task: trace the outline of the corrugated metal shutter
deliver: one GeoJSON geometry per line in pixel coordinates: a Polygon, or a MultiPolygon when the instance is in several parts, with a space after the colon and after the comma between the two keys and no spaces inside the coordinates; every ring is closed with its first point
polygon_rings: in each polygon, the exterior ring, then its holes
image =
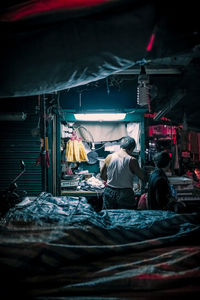
{"type": "Polygon", "coordinates": [[[24,121],[1,121],[0,124],[0,190],[5,189],[9,184],[20,172],[20,160],[24,160],[26,167],[26,172],[22,176],[17,182],[18,188],[27,191],[29,195],[38,195],[42,190],[41,169],[40,165],[36,166],[36,160],[40,153],[40,141],[39,137],[34,137],[31,133],[32,129],[37,126],[37,121],[35,116],[27,115],[27,119],[24,121]]]}

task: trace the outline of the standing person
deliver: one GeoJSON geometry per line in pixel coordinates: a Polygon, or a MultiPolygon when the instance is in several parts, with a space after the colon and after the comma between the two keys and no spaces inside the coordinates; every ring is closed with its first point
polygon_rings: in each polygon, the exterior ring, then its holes
{"type": "Polygon", "coordinates": [[[132,155],[134,148],[135,150],[136,143],[134,139],[129,136],[125,136],[121,141],[120,150],[112,154],[109,154],[106,158],[103,166],[100,172],[100,177],[107,182],[103,195],[103,209],[135,209],[137,206],[134,195],[133,186],[134,176],[140,177],[139,178],[144,181],[147,180],[145,172],[141,169],[137,160],[132,155]]]}
{"type": "Polygon", "coordinates": [[[147,201],[147,209],[154,210],[163,210],[170,209],[170,207],[175,199],[173,199],[171,191],[171,189],[169,181],[165,173],[169,167],[170,165],[171,159],[168,153],[164,151],[161,152],[156,154],[154,157],[155,170],[152,172],[149,178],[148,186],[147,201]]]}

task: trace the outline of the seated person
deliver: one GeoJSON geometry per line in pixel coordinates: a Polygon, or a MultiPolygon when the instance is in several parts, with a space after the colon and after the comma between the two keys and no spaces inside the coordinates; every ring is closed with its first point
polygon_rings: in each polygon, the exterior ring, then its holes
{"type": "Polygon", "coordinates": [[[171,203],[175,200],[172,196],[171,191],[170,184],[166,175],[165,172],[169,167],[171,159],[168,153],[164,151],[162,151],[154,156],[154,159],[155,169],[151,174],[149,178],[148,186],[147,199],[147,209],[154,210],[165,210],[170,209],[171,205],[171,203]]]}

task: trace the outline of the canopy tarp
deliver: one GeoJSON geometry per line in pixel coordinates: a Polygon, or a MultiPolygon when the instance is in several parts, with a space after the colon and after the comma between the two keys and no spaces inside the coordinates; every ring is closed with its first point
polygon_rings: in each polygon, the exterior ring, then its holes
{"type": "MultiPolygon", "coordinates": [[[[1,44],[0,65],[1,72],[0,87],[0,98],[43,94],[61,90],[104,78],[116,72],[155,58],[166,57],[186,50],[193,45],[188,45],[186,40],[180,38],[181,33],[185,31],[185,16],[187,8],[183,3],[178,15],[170,6],[170,2],[160,4],[156,1],[116,0],[91,0],[83,1],[79,0],[73,1],[61,0],[57,1],[47,0],[40,1],[34,0],[17,4],[18,1],[9,1],[1,4],[0,17],[1,44]]],[[[190,26],[186,28],[190,31],[190,26]]]]}

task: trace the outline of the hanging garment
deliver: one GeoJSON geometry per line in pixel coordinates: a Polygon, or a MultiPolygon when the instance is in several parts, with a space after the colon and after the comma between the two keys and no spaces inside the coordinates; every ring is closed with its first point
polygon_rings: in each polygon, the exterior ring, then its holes
{"type": "Polygon", "coordinates": [[[69,162],[79,162],[88,161],[88,158],[85,149],[81,140],[75,138],[71,138],[67,143],[66,148],[66,161],[69,162]]]}

